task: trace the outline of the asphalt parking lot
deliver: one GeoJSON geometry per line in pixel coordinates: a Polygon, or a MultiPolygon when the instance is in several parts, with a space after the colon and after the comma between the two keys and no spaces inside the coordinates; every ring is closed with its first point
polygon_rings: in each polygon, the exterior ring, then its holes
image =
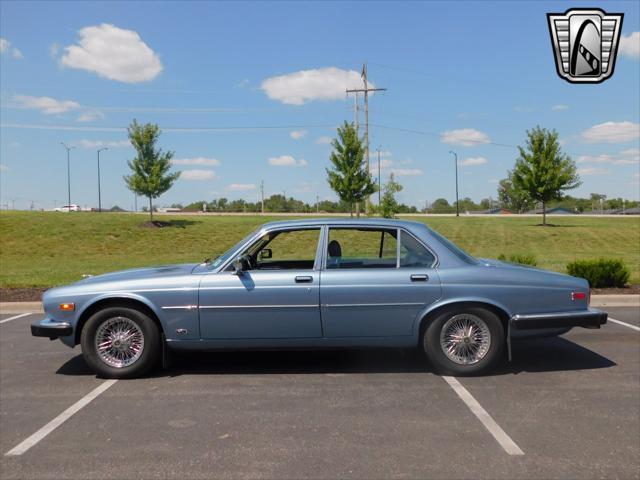
{"type": "Polygon", "coordinates": [[[142,380],[104,381],[93,376],[86,366],[77,347],[73,351],[59,343],[29,336],[29,323],[41,315],[28,315],[7,321],[14,315],[0,315],[0,477],[5,478],[409,478],[439,477],[454,478],[640,478],[640,314],[639,308],[607,308],[610,316],[628,325],[610,322],[600,330],[576,329],[559,338],[514,343],[514,360],[488,377],[449,379],[433,375],[417,353],[397,350],[226,353],[201,354],[176,357],[172,366],[142,380]]]}

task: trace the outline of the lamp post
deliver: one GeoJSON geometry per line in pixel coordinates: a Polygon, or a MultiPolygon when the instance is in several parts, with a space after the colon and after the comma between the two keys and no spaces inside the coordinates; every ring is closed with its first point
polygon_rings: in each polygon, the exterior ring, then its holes
{"type": "Polygon", "coordinates": [[[74,146],[67,146],[64,142],[60,142],[67,151],[67,166],[68,188],[68,203],[67,207],[68,211],[71,211],[71,207],[70,186],[70,150],[74,149],[76,147],[74,146]]]}
{"type": "Polygon", "coordinates": [[[108,150],[108,147],[102,147],[104,148],[99,148],[97,151],[97,163],[98,185],[98,211],[101,212],[101,190],[100,169],[100,152],[106,150],[108,150]]]}
{"type": "Polygon", "coordinates": [[[456,192],[456,216],[459,217],[459,209],[458,188],[458,166],[457,153],[453,151],[449,151],[449,153],[454,155],[455,157],[455,172],[456,192]]]}

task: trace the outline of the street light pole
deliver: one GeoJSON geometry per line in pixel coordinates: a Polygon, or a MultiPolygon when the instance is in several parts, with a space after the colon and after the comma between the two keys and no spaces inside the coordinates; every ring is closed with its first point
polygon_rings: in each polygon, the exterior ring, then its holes
{"type": "Polygon", "coordinates": [[[67,146],[64,142],[60,142],[67,151],[67,161],[68,193],[68,206],[67,204],[68,211],[71,211],[71,207],[70,186],[70,150],[74,149],[76,147],[74,146],[67,146]]]}
{"type": "Polygon", "coordinates": [[[458,160],[457,153],[453,151],[449,151],[449,153],[454,155],[455,157],[455,171],[456,193],[456,216],[459,217],[459,208],[458,187],[458,160]]]}
{"type": "Polygon", "coordinates": [[[98,185],[98,211],[101,212],[101,189],[100,170],[100,152],[106,150],[108,150],[108,147],[104,147],[97,150],[97,163],[98,185]]]}

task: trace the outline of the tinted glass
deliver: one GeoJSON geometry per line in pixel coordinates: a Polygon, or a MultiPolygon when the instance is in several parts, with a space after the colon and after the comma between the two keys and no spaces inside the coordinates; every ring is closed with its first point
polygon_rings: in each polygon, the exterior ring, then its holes
{"type": "Polygon", "coordinates": [[[329,240],[327,256],[327,269],[383,268],[397,268],[397,229],[366,229],[344,228],[332,228],[329,232],[329,240]]]}
{"type": "Polygon", "coordinates": [[[408,233],[402,232],[401,235],[400,260],[400,268],[431,268],[435,262],[435,256],[412,236],[408,233]]]}

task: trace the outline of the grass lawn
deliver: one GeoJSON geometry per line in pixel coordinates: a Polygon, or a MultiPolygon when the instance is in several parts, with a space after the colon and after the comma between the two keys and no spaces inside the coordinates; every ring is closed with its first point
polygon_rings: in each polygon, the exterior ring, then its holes
{"type": "MultiPolygon", "coordinates": [[[[47,287],[76,281],[84,274],[96,274],[132,267],[185,262],[198,262],[221,253],[263,222],[284,217],[231,216],[161,216],[159,220],[172,222],[172,226],[160,229],[139,227],[148,217],[141,215],[101,213],[17,212],[0,212],[0,286],[5,287],[47,287]]],[[[542,268],[564,272],[567,263],[574,260],[607,257],[623,259],[631,272],[631,283],[640,283],[640,218],[549,217],[549,221],[556,226],[545,228],[538,226],[542,219],[529,217],[411,217],[426,223],[475,256],[494,258],[501,254],[533,254],[542,268]]]]}

